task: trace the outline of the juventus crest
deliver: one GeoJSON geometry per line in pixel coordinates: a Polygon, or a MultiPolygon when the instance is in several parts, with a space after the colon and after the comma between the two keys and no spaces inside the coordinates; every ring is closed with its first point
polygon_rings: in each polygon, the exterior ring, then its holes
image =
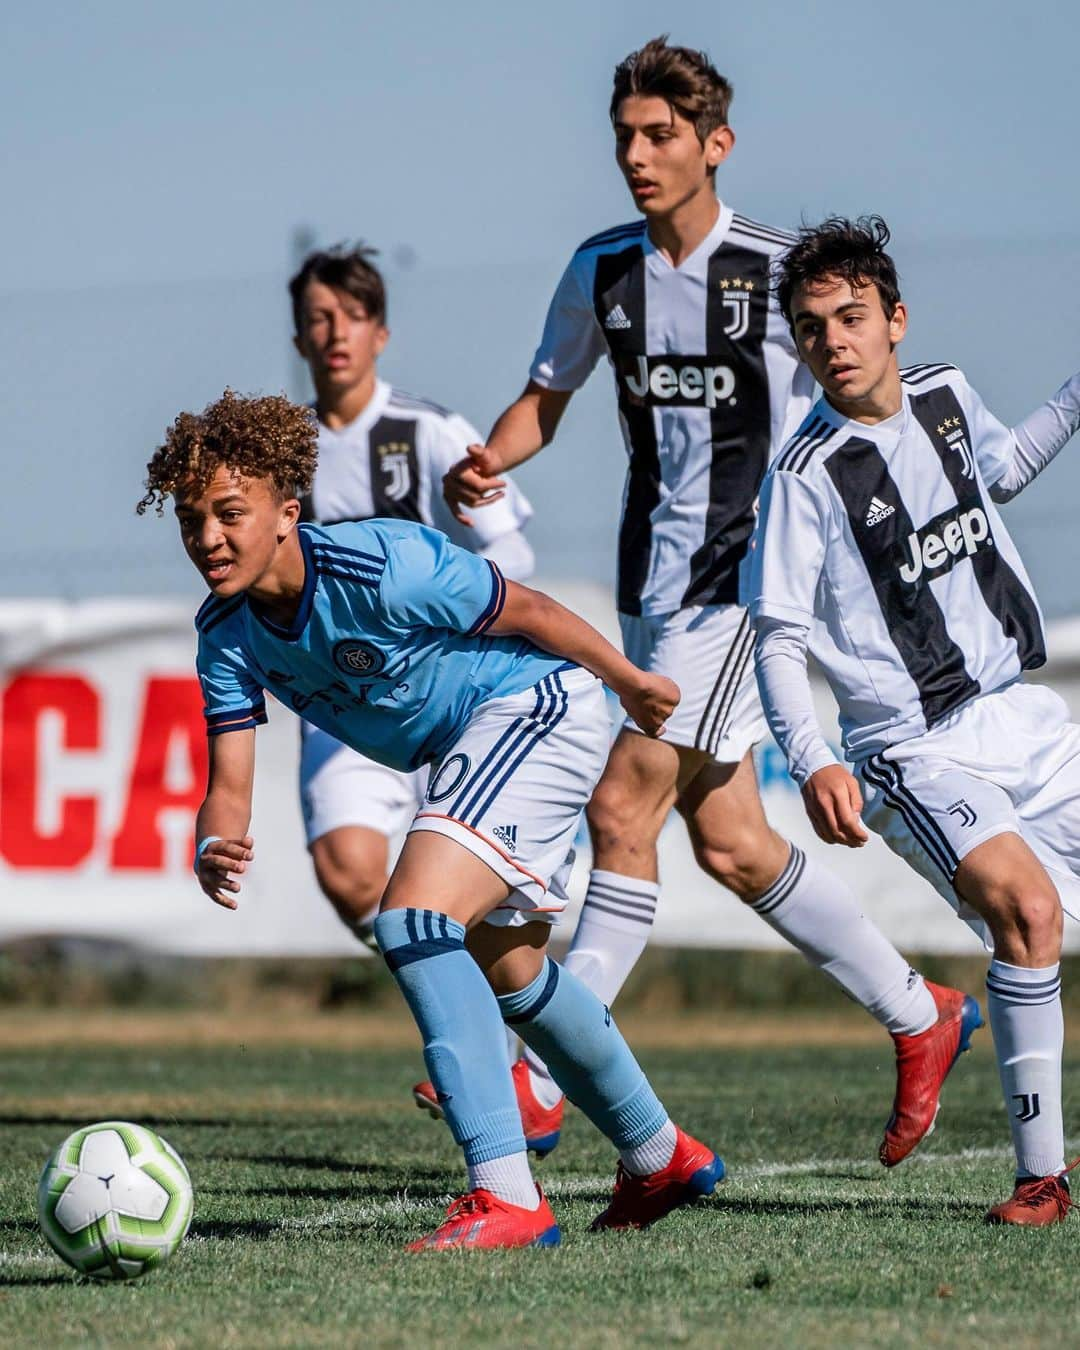
{"type": "Polygon", "coordinates": [[[734,341],[745,335],[749,327],[751,293],[755,284],[752,280],[736,277],[721,279],[719,284],[723,293],[722,301],[726,317],[724,328],[725,335],[734,341]]]}
{"type": "Polygon", "coordinates": [[[410,445],[406,442],[390,442],[376,446],[376,454],[380,469],[386,480],[384,487],[385,496],[391,501],[396,502],[403,500],[408,494],[412,485],[410,466],[410,445]]]}

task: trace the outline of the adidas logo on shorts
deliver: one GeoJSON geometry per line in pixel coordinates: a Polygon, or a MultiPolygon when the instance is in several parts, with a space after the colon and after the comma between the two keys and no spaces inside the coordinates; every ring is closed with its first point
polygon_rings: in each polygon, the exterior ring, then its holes
{"type": "Polygon", "coordinates": [[[630,329],[631,323],[620,304],[616,304],[609,312],[606,317],[604,323],[604,328],[608,330],[619,329],[630,329]]]}
{"type": "Polygon", "coordinates": [[[512,854],[516,853],[517,825],[506,826],[498,825],[492,828],[492,835],[512,854]]]}
{"type": "Polygon", "coordinates": [[[894,506],[886,504],[875,497],[872,497],[865,522],[868,527],[876,525],[895,513],[894,506]]]}

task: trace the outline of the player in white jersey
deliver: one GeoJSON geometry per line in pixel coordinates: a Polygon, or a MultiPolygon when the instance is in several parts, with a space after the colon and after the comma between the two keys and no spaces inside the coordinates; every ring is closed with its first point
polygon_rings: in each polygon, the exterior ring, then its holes
{"type": "MultiPolygon", "coordinates": [[[[739,215],[715,196],[715,173],[735,144],[727,116],[732,88],[703,55],[656,39],[618,65],[610,107],[618,163],[643,220],[594,235],[575,253],[556,291],[525,391],[447,480],[448,497],[465,512],[501,486],[500,474],[548,444],[573,393],[605,354],[613,371],[629,465],[619,546],[617,599],[626,654],[643,667],[677,678],[684,696],[661,741],[649,741],[624,725],[589,807],[594,869],[569,960],[606,1002],[612,1002],[647,941],[658,896],[657,838],[673,806],[683,815],[698,862],[874,1015],[895,1036],[898,1070],[896,1099],[878,1156],[887,1166],[902,1161],[932,1125],[942,1081],[966,1034],[959,1025],[963,994],[927,985],[863,915],[848,888],[768,827],[758,793],[750,748],[765,730],[753,677],[749,618],[738,604],[738,579],[769,454],[808,409],[813,384],[770,297],[769,266],[792,237],[739,215]]],[[[556,1136],[561,1099],[532,1055],[524,1109],[544,1141],[556,1136]]]]}
{"type": "Polygon", "coordinates": [[[1027,575],[995,506],[1022,490],[1080,427],[1080,373],[1016,429],[1003,427],[952,365],[898,367],[896,348],[907,327],[884,222],[873,217],[856,222],[834,219],[804,233],[780,266],[779,298],[824,396],[772,466],[764,485],[749,588],[750,611],[758,630],[756,663],[769,722],[791,765],[817,833],[828,842],[859,846],[867,839],[859,815],[976,927],[993,955],[987,981],[991,1025],[1017,1159],[1017,1189],[986,1215],[990,1222],[1041,1226],[1064,1219],[1069,1206],[1061,1109],[1062,1022],[1059,967],[1063,910],[1080,917],[1080,731],[1053,690],[1020,682],[1021,673],[1046,661],[1042,618],[1027,575]],[[808,648],[820,663],[840,705],[844,747],[855,774],[835,762],[814,717],[806,668],[808,648]]]}
{"type": "MultiPolygon", "coordinates": [[[[383,517],[411,520],[438,527],[455,542],[495,562],[505,576],[522,582],[533,573],[533,553],[521,531],[532,509],[514,484],[474,530],[463,527],[448,509],[441,492],[442,477],[478,433],[463,417],[434,403],[399,391],[378,377],[377,362],[389,338],[385,284],[369,248],[338,248],[309,254],[289,284],[297,349],[309,368],[316,395],[314,407],[319,420],[319,458],[312,489],[304,500],[304,518],[327,524],[383,517]]],[[[427,769],[404,772],[373,761],[305,721],[302,725],[300,793],[307,840],[320,886],[346,925],[371,946],[371,927],[386,880],[391,841],[403,835],[425,795],[427,769]]]]}

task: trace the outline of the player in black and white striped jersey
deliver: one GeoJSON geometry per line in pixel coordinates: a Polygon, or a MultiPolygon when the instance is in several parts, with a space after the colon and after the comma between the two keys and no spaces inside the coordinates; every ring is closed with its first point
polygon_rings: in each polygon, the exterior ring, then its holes
{"type": "MultiPolygon", "coordinates": [[[[304,518],[327,524],[381,517],[413,520],[444,530],[456,543],[491,559],[509,579],[522,581],[532,574],[535,559],[522,531],[533,510],[515,484],[481,521],[479,530],[464,528],[447,508],[441,493],[442,476],[478,433],[463,417],[433,402],[400,391],[378,377],[377,361],[389,338],[385,286],[369,249],[358,247],[315,252],[304,261],[290,285],[297,349],[308,365],[316,393],[314,406],[319,419],[318,464],[312,490],[303,503],[304,518]]],[[[428,772],[404,773],[373,762],[304,721],[302,728],[300,787],[305,830],[319,884],[347,926],[365,941],[385,884],[390,843],[405,830],[423,798],[428,772]]]]}
{"type": "MultiPolygon", "coordinates": [[[[466,511],[502,484],[498,476],[548,444],[573,393],[605,355],[614,373],[620,423],[630,462],[619,541],[617,600],[626,654],[637,664],[676,679],[683,695],[661,741],[648,742],[624,725],[588,811],[595,867],[569,961],[608,1003],[614,998],[646,942],[658,894],[656,842],[673,805],[684,816],[698,861],[905,1042],[935,1033],[939,1016],[933,992],[861,913],[850,891],[771,829],[763,815],[750,751],[765,729],[753,677],[749,620],[739,600],[739,574],[754,522],[756,496],[771,453],[808,411],[813,385],[769,292],[770,266],[793,237],[740,215],[715,197],[715,173],[735,142],[726,118],[732,89],[702,54],[657,40],[627,58],[616,70],[611,107],[617,161],[643,220],[598,233],[578,248],[557,288],[525,391],[447,480],[448,498],[466,511]]],[[[938,1087],[915,1103],[901,1063],[900,1089],[881,1157],[890,1165],[907,1154],[931,1124],[938,1087]]],[[[542,1104],[559,1096],[530,1057],[534,1090],[542,1104]]]]}
{"type": "Polygon", "coordinates": [[[828,842],[859,846],[867,837],[859,816],[969,920],[994,954],[987,980],[990,1017],[1017,1159],[1014,1196],[989,1210],[989,1221],[1031,1226],[1059,1222],[1070,1208],[1062,1127],[1060,966],[1063,910],[1080,918],[1080,729],[1055,691],[1019,679],[1045,662],[1043,623],[1030,581],[996,507],[1026,487],[1080,427],[1080,373],[1013,430],[992,416],[955,366],[926,365],[899,370],[896,353],[907,324],[883,221],[835,220],[806,232],[783,261],[779,291],[801,349],[825,392],[802,429],[775,460],[764,485],[748,598],[759,633],[757,664],[766,709],[818,834],[828,842]],[[839,703],[845,751],[856,776],[837,763],[817,727],[805,668],[808,647],[822,666],[839,703]]]}

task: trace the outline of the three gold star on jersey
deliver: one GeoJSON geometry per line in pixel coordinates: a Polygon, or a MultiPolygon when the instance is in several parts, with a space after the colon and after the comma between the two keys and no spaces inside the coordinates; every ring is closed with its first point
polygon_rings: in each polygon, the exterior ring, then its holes
{"type": "Polygon", "coordinates": [[[734,278],[721,278],[719,284],[722,290],[732,289],[745,291],[749,292],[753,291],[755,283],[751,280],[744,280],[741,278],[738,277],[734,278]]]}
{"type": "Polygon", "coordinates": [[[942,424],[938,425],[936,429],[938,435],[946,435],[950,430],[961,426],[961,421],[959,417],[947,417],[942,424]]]}

